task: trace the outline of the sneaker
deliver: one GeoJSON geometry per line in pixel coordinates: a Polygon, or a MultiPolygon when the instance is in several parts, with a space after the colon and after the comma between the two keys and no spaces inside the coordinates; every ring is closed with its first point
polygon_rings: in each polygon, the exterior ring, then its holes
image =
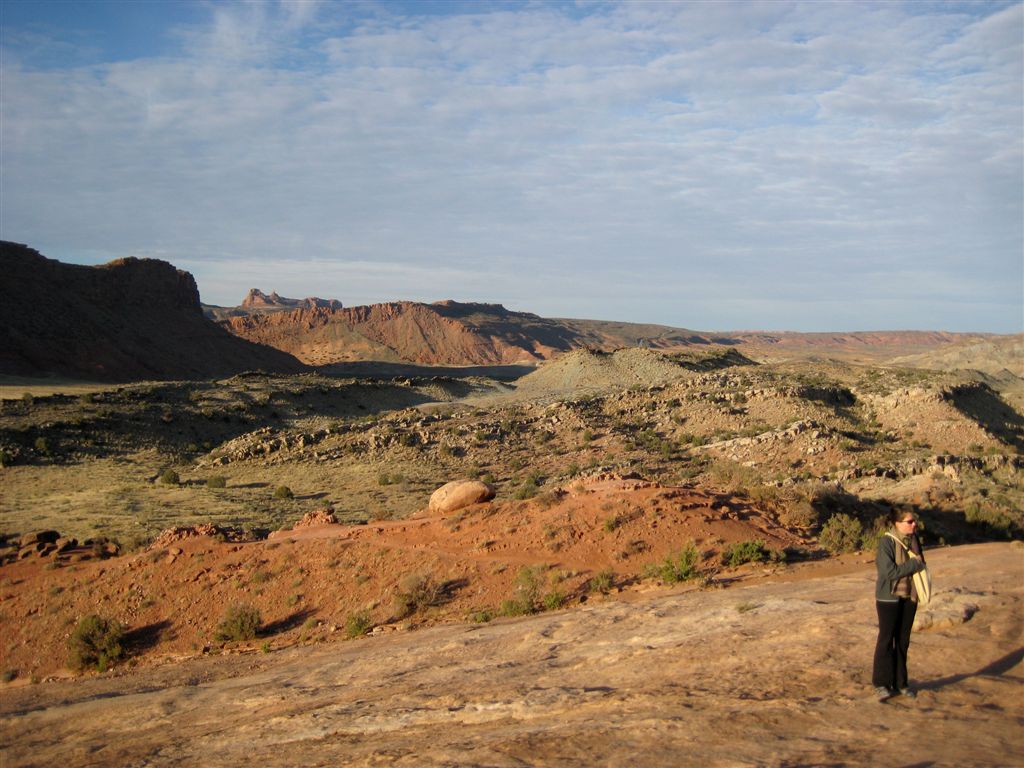
{"type": "Polygon", "coordinates": [[[894,695],[894,692],[886,687],[879,686],[874,689],[876,699],[880,702],[886,701],[894,695]]]}
{"type": "Polygon", "coordinates": [[[904,688],[899,691],[900,695],[907,698],[912,699],[916,698],[917,694],[914,690],[908,688],[904,688]]]}

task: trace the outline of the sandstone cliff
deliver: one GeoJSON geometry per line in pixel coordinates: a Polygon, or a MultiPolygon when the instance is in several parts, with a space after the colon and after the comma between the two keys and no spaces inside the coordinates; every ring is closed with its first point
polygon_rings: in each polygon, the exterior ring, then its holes
{"type": "Polygon", "coordinates": [[[128,258],[93,267],[67,264],[46,258],[26,245],[0,241],[0,266],[5,282],[4,301],[0,303],[0,374],[29,376],[56,375],[107,381],[225,376],[252,368],[295,373],[304,367],[290,355],[240,339],[204,317],[193,276],[159,260],[128,258]]]}

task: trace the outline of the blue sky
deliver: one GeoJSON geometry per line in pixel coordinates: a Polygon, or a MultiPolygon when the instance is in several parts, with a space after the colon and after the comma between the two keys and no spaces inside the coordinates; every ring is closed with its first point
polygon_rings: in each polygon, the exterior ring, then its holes
{"type": "Polygon", "coordinates": [[[1018,3],[690,2],[471,3],[467,2],[78,2],[5,0],[0,6],[0,238],[29,244],[51,258],[90,265],[129,255],[164,259],[194,274],[205,303],[237,305],[251,286],[293,297],[316,295],[353,305],[400,299],[486,301],[546,316],[650,322],[704,330],[835,330],[930,329],[1011,333],[1024,331],[1024,6],[1018,3]]]}

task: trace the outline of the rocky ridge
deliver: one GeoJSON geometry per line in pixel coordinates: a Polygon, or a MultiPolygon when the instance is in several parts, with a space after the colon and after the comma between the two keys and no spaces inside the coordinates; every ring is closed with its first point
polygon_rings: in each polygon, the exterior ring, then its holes
{"type": "Polygon", "coordinates": [[[0,266],[5,282],[4,300],[0,304],[0,374],[27,376],[69,376],[95,381],[214,377],[254,369],[294,373],[304,370],[300,362],[279,350],[256,345],[230,334],[204,317],[193,276],[159,260],[128,258],[93,267],[66,264],[46,258],[26,245],[0,241],[0,266]]]}

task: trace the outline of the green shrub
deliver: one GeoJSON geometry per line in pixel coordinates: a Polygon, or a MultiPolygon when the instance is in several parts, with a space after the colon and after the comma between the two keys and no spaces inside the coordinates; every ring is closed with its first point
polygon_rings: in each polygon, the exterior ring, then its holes
{"type": "Polygon", "coordinates": [[[226,487],[227,481],[225,477],[221,475],[215,475],[207,478],[206,484],[208,488],[218,489],[222,489],[226,487]]]}
{"type": "Polygon", "coordinates": [[[727,567],[737,566],[749,562],[763,562],[769,558],[769,553],[763,541],[748,541],[733,544],[722,553],[722,562],[727,567]]]}
{"type": "Polygon", "coordinates": [[[537,495],[539,488],[538,480],[535,476],[531,475],[524,480],[514,493],[513,497],[518,500],[524,500],[532,498],[537,495]]]}
{"type": "Polygon", "coordinates": [[[0,467],[6,467],[11,466],[14,462],[14,458],[12,454],[6,450],[0,449],[0,467]]]}
{"type": "Polygon", "coordinates": [[[988,502],[982,503],[972,502],[965,506],[965,520],[971,525],[982,529],[991,535],[1002,538],[1011,538],[1016,527],[1015,521],[1003,510],[988,502]]]}
{"type": "Polygon", "coordinates": [[[345,627],[345,636],[350,639],[365,635],[373,626],[372,620],[368,610],[362,610],[347,616],[345,627]]]}
{"type": "Polygon", "coordinates": [[[590,591],[596,591],[606,595],[614,586],[615,582],[615,572],[611,569],[605,569],[596,574],[588,583],[588,587],[590,591]]]}
{"type": "Polygon", "coordinates": [[[418,611],[437,604],[441,597],[442,591],[440,586],[429,575],[417,574],[411,574],[402,578],[393,600],[396,617],[400,619],[410,616],[418,611]]]}
{"type": "Polygon", "coordinates": [[[50,447],[47,438],[40,436],[34,442],[34,447],[37,452],[42,455],[50,455],[50,447]]]}
{"type": "Polygon", "coordinates": [[[255,607],[244,604],[237,604],[230,607],[216,629],[215,634],[215,640],[222,641],[251,640],[256,637],[262,624],[262,620],[259,611],[255,607]]]}
{"type": "Polygon", "coordinates": [[[829,518],[824,525],[819,536],[819,542],[821,546],[832,554],[839,554],[858,550],[864,533],[862,525],[858,519],[844,513],[838,513],[829,518]]]}
{"type": "Polygon", "coordinates": [[[662,562],[654,567],[653,574],[667,584],[674,584],[695,578],[698,574],[697,566],[700,562],[700,552],[692,541],[687,544],[676,554],[667,556],[662,562]]]}
{"type": "Polygon", "coordinates": [[[532,567],[523,567],[518,573],[515,580],[517,599],[523,602],[527,608],[526,612],[531,613],[537,610],[539,603],[541,584],[541,575],[543,568],[536,566],[532,567]]]}
{"type": "Polygon", "coordinates": [[[502,602],[499,609],[500,615],[510,617],[526,615],[533,612],[532,606],[527,605],[522,599],[510,599],[502,602]]]}
{"type": "Polygon", "coordinates": [[[180,482],[179,474],[173,469],[167,469],[160,475],[159,480],[161,483],[169,485],[178,485],[180,482]]]}
{"type": "Polygon", "coordinates": [[[80,670],[93,666],[100,671],[105,671],[110,663],[120,658],[123,654],[124,629],[120,623],[91,613],[81,619],[69,638],[70,663],[73,668],[80,670]]]}
{"type": "Polygon", "coordinates": [[[565,594],[559,590],[555,589],[545,594],[542,600],[543,608],[545,610],[556,610],[562,607],[565,603],[567,599],[565,594]]]}
{"type": "Polygon", "coordinates": [[[274,499],[290,499],[294,498],[294,493],[288,486],[282,485],[275,488],[273,495],[274,499]]]}

